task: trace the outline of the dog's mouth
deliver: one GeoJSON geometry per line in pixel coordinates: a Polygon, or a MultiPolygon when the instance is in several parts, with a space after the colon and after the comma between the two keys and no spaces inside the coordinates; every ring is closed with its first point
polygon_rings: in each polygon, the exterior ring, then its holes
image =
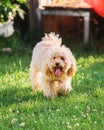
{"type": "Polygon", "coordinates": [[[60,67],[55,67],[55,75],[58,77],[60,77],[62,73],[62,68],[60,67]]]}

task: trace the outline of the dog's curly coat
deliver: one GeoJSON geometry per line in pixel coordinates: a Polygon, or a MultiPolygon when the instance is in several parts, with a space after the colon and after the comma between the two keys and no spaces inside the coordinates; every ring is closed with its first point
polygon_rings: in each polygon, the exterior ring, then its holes
{"type": "Polygon", "coordinates": [[[31,82],[33,90],[42,90],[44,95],[45,96],[49,98],[54,98],[58,95],[67,93],[68,92],[72,89],[71,84],[71,80],[74,75],[75,75],[76,69],[76,62],[74,57],[72,53],[68,48],[63,45],[61,45],[62,40],[59,37],[59,35],[55,35],[55,33],[48,33],[50,34],[45,34],[45,37],[42,38],[42,41],[41,41],[34,47],[31,64],[30,66],[30,70],[31,82]]]}

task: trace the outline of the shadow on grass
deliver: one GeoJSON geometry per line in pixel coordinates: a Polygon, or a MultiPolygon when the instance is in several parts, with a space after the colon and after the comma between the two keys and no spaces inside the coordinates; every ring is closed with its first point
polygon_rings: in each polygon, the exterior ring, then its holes
{"type": "Polygon", "coordinates": [[[44,97],[42,92],[35,92],[30,88],[32,87],[26,88],[20,88],[20,89],[16,87],[10,87],[8,88],[4,89],[6,90],[1,90],[0,93],[0,98],[1,102],[0,103],[0,107],[5,106],[11,106],[13,104],[19,104],[25,102],[29,102],[27,101],[32,102],[39,102],[37,103],[41,102],[39,103],[46,102],[51,103],[55,101],[55,99],[60,101],[61,100],[59,99],[64,100],[64,98],[70,98],[70,94],[71,96],[70,92],[69,94],[59,96],[54,99],[44,97]]]}
{"type": "Polygon", "coordinates": [[[10,87],[12,88],[8,88],[4,90],[1,90],[0,93],[0,100],[1,100],[0,104],[1,108],[3,106],[8,106],[14,104],[18,104],[23,102],[34,101],[34,102],[38,100],[40,101],[45,100],[47,99],[43,98],[42,93],[41,92],[37,93],[35,93],[30,89],[32,88],[22,88],[18,89],[20,88],[16,88],[10,87]]]}

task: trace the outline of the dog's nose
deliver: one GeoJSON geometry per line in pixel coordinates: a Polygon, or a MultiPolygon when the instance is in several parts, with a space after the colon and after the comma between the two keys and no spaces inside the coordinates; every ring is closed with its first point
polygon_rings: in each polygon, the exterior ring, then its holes
{"type": "Polygon", "coordinates": [[[55,65],[58,67],[60,63],[56,62],[55,65]]]}

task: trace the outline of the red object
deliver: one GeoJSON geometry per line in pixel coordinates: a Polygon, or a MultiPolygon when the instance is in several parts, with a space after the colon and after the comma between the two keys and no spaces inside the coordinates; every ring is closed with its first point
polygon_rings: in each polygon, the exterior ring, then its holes
{"type": "Polygon", "coordinates": [[[96,12],[97,13],[101,16],[104,17],[104,0],[83,0],[90,5],[96,12]]]}

